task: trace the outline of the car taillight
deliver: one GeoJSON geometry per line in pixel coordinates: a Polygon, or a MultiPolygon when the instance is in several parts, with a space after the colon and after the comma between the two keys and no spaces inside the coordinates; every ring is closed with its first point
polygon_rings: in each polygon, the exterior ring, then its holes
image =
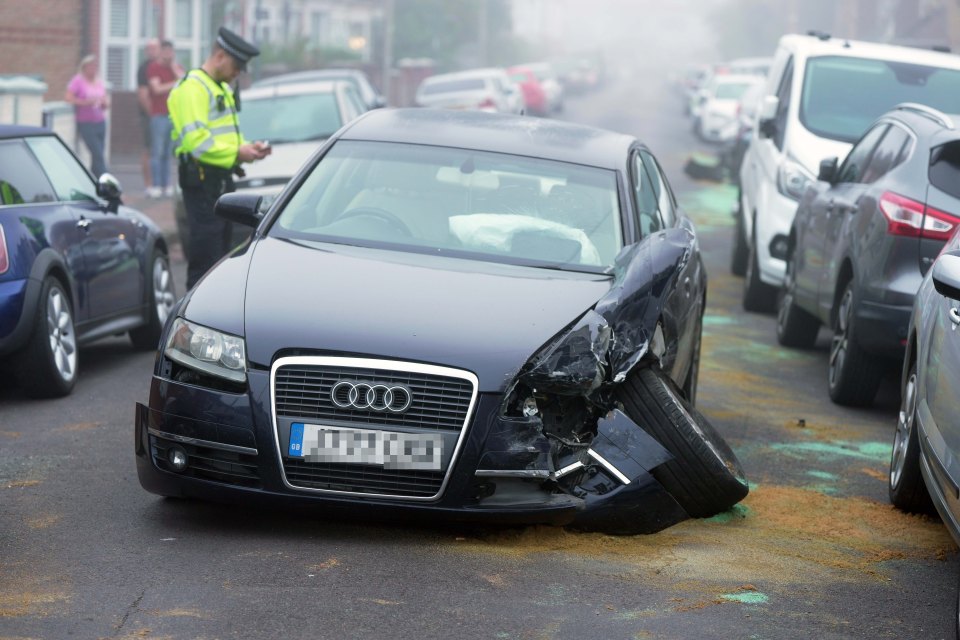
{"type": "Polygon", "coordinates": [[[891,192],[886,192],[880,197],[879,208],[888,221],[888,233],[895,235],[924,238],[945,241],[950,238],[960,219],[953,215],[925,205],[922,203],[891,192]]]}
{"type": "Polygon", "coordinates": [[[9,267],[9,260],[4,230],[2,225],[0,225],[0,274],[5,273],[9,267]]]}

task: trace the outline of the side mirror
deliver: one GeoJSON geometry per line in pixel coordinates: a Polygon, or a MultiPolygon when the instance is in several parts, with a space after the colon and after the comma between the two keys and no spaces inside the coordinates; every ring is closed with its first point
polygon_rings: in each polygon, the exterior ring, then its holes
{"type": "Polygon", "coordinates": [[[122,189],[118,179],[110,173],[104,173],[99,178],[97,184],[97,195],[107,201],[108,205],[108,212],[116,213],[121,202],[122,189]]]}
{"type": "Polygon", "coordinates": [[[839,161],[837,157],[832,157],[821,161],[819,167],[818,180],[832,184],[836,181],[838,166],[839,161]]]}
{"type": "Polygon", "coordinates": [[[776,121],[776,117],[779,106],[779,99],[775,96],[764,96],[760,104],[758,115],[758,129],[761,136],[770,138],[775,136],[777,132],[776,121]]]}
{"type": "Polygon", "coordinates": [[[387,106],[386,99],[382,96],[378,95],[374,100],[372,107],[374,109],[383,108],[387,106]]]}
{"type": "Polygon", "coordinates": [[[223,218],[247,226],[256,228],[264,216],[260,211],[262,196],[253,194],[237,193],[228,193],[219,197],[215,205],[214,213],[223,218]]]}
{"type": "Polygon", "coordinates": [[[933,269],[932,278],[934,286],[937,292],[943,296],[955,300],[960,300],[960,256],[955,253],[945,253],[940,256],[935,263],[933,269]]]}

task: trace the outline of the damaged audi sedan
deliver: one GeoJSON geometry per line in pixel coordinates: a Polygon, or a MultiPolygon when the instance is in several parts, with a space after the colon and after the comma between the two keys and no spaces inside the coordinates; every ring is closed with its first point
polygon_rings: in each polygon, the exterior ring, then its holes
{"type": "Polygon", "coordinates": [[[556,524],[620,534],[651,533],[690,517],[707,517],[727,509],[747,495],[747,484],[734,453],[694,407],[706,280],[693,224],[679,210],[662,171],[648,148],[629,136],[567,123],[508,115],[421,109],[372,111],[342,129],[312,157],[264,215],[256,195],[227,194],[218,201],[217,214],[257,228],[250,241],[219,262],[181,301],[164,329],[147,404],[136,405],[136,458],[141,485],[157,495],[340,508],[386,516],[418,513],[467,520],[556,524]]]}

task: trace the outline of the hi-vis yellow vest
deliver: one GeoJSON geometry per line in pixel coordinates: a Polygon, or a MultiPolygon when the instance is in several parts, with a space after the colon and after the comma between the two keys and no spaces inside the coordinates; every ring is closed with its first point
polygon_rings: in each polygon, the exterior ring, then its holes
{"type": "Polygon", "coordinates": [[[233,92],[223,85],[215,81],[202,69],[194,69],[189,72],[170,93],[167,100],[169,115],[173,125],[172,137],[177,155],[188,154],[198,161],[210,165],[229,169],[237,164],[238,148],[245,142],[239,130],[237,115],[233,92]]]}

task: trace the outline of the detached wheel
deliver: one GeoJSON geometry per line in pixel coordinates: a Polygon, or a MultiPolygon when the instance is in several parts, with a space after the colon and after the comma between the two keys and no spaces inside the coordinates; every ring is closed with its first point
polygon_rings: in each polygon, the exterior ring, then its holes
{"type": "Polygon", "coordinates": [[[816,317],[798,306],[795,301],[796,281],[794,260],[789,259],[784,284],[778,296],[777,324],[776,331],[778,342],[785,346],[806,349],[813,347],[819,332],[820,322],[816,317]]]}
{"type": "Polygon", "coordinates": [[[60,281],[49,275],[43,282],[34,331],[27,345],[19,355],[19,367],[22,374],[22,384],[25,395],[36,398],[46,398],[66,396],[72,391],[76,381],[78,361],[77,343],[70,299],[60,281]]]}
{"type": "Polygon", "coordinates": [[[147,282],[146,290],[148,309],[148,320],[146,324],[130,331],[129,335],[134,348],[141,350],[153,350],[157,349],[163,327],[176,301],[174,285],[168,257],[159,251],[154,251],[151,262],[150,278],[147,282]]]}
{"type": "Polygon", "coordinates": [[[776,302],[776,288],[763,282],[760,277],[757,252],[756,227],[756,222],[754,222],[753,240],[748,249],[748,256],[742,303],[743,308],[748,311],[766,313],[774,310],[776,302]]]}
{"type": "Polygon", "coordinates": [[[731,274],[742,277],[746,274],[749,257],[749,248],[747,244],[745,226],[743,218],[742,203],[738,196],[738,210],[735,215],[736,219],[732,250],[731,263],[731,274]]]}
{"type": "Polygon", "coordinates": [[[929,513],[933,511],[933,505],[920,471],[920,446],[916,426],[916,411],[918,396],[916,366],[915,362],[911,367],[902,392],[902,398],[891,458],[889,478],[889,494],[891,503],[903,511],[918,513],[929,513]]]}
{"type": "Polygon", "coordinates": [[[675,458],[653,469],[652,474],[691,517],[709,517],[728,509],[748,495],[748,485],[737,457],[704,416],[686,401],[669,378],[656,367],[646,367],[632,372],[617,393],[624,406],[625,413],[666,448],[675,458]]]}
{"type": "Polygon", "coordinates": [[[854,312],[857,306],[852,281],[847,285],[836,313],[836,326],[831,344],[828,377],[829,395],[835,403],[846,406],[869,406],[875,397],[884,372],[884,363],[864,351],[857,342],[854,312]]]}

